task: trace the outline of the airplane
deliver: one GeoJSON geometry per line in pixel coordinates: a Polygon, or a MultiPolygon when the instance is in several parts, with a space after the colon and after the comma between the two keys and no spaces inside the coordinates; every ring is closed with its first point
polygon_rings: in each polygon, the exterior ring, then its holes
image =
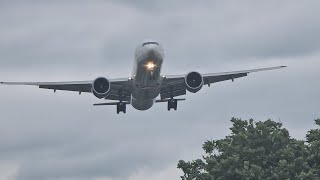
{"type": "Polygon", "coordinates": [[[78,92],[80,95],[82,92],[91,93],[99,99],[112,100],[109,102],[94,104],[94,106],[98,106],[107,105],[116,106],[117,114],[121,112],[126,113],[126,105],[131,104],[136,110],[148,110],[156,103],[160,103],[164,102],[168,104],[167,106],[168,112],[172,109],[177,110],[177,102],[185,100],[184,98],[175,98],[184,95],[188,92],[195,93],[199,91],[205,84],[209,86],[213,83],[229,80],[235,81],[233,79],[244,77],[250,73],[262,71],[280,69],[287,66],[280,66],[265,68],[246,70],[228,72],[212,73],[205,74],[194,71],[181,75],[161,75],[161,70],[164,57],[164,50],[160,44],[156,41],[150,40],[146,40],[139,44],[135,51],[135,57],[132,76],[127,78],[111,79],[104,77],[99,77],[94,80],[84,81],[50,82],[0,82],[2,85],[30,85],[45,89],[50,89],[55,92],[58,90],[78,92]],[[156,100],[156,99],[160,94],[160,99],[156,100]]]}

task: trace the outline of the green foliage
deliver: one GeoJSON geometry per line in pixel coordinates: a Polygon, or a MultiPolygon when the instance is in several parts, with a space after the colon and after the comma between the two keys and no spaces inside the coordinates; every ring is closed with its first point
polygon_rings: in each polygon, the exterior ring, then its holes
{"type": "MultiPolygon", "coordinates": [[[[320,129],[313,129],[309,131],[308,132],[306,136],[306,141],[308,142],[309,158],[307,159],[310,166],[314,168],[315,173],[319,178],[320,176],[320,129]]],[[[320,125],[320,119],[316,119],[315,122],[319,127],[320,125]]]]}
{"type": "MultiPolygon", "coordinates": [[[[231,135],[225,137],[224,139],[208,141],[203,144],[203,149],[206,154],[202,159],[198,159],[190,162],[179,161],[178,166],[184,173],[181,180],[197,180],[230,179],[315,179],[320,176],[320,129],[314,129],[309,131],[306,136],[306,141],[297,140],[290,137],[288,130],[282,127],[282,123],[275,122],[269,119],[263,122],[254,122],[251,118],[250,121],[233,118],[230,120],[233,124],[231,128],[231,135]]],[[[316,125],[320,125],[320,119],[315,119],[316,125]]]]}

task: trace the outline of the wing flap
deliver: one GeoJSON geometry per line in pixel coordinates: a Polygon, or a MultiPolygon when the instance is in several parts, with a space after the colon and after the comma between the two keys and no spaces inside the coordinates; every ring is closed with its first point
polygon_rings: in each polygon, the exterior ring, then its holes
{"type": "Polygon", "coordinates": [[[224,81],[228,80],[232,80],[238,78],[247,76],[248,73],[242,73],[238,74],[232,74],[228,75],[212,76],[206,76],[202,77],[204,78],[204,83],[205,85],[208,84],[224,81]]]}
{"type": "Polygon", "coordinates": [[[46,89],[60,90],[69,91],[86,92],[91,92],[92,85],[90,84],[72,84],[68,85],[39,85],[39,88],[46,89]]]}

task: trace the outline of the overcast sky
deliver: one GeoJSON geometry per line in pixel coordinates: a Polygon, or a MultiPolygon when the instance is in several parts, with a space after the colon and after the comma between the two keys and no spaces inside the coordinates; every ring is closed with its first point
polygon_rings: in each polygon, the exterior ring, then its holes
{"type": "Polygon", "coordinates": [[[179,102],[178,111],[167,111],[165,103],[154,105],[149,111],[140,112],[128,106],[126,114],[117,115],[114,107],[92,107],[93,103],[102,102],[91,94],[84,94],[80,96],[76,93],[59,91],[55,94],[51,91],[32,87],[0,86],[0,179],[21,180],[71,180],[75,179],[106,180],[149,180],[178,179],[182,173],[176,167],[178,159],[191,160],[202,156],[202,143],[207,140],[221,138],[229,134],[230,118],[235,117],[246,119],[265,120],[269,118],[275,121],[281,121],[294,138],[303,139],[308,130],[315,127],[313,119],[320,117],[319,109],[320,105],[320,27],[319,14],[320,0],[302,1],[296,0],[240,1],[157,1],[113,1],[91,0],[50,1],[46,0],[16,1],[0,0],[0,81],[48,81],[91,80],[99,76],[111,78],[126,77],[131,74],[135,48],[143,39],[152,38],[158,41],[163,45],[166,54],[162,74],[184,74],[193,70],[203,73],[287,65],[286,69],[251,74],[245,78],[214,84],[210,88],[204,87],[199,93],[186,95],[187,101],[179,102]]]}

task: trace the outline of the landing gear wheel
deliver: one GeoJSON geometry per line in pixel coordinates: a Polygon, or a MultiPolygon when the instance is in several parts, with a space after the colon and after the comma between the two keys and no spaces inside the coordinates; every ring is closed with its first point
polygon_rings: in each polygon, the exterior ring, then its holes
{"type": "Polygon", "coordinates": [[[121,112],[126,113],[126,103],[119,102],[117,105],[117,114],[119,114],[121,112]]]}
{"type": "Polygon", "coordinates": [[[168,101],[168,111],[169,111],[173,108],[175,110],[177,110],[177,100],[176,99],[172,99],[168,101]]]}
{"type": "Polygon", "coordinates": [[[126,104],[125,105],[124,103],[123,108],[122,110],[125,115],[126,111],[126,104]]]}
{"type": "Polygon", "coordinates": [[[174,110],[177,110],[177,102],[179,101],[175,100],[174,101],[174,110]]]}

